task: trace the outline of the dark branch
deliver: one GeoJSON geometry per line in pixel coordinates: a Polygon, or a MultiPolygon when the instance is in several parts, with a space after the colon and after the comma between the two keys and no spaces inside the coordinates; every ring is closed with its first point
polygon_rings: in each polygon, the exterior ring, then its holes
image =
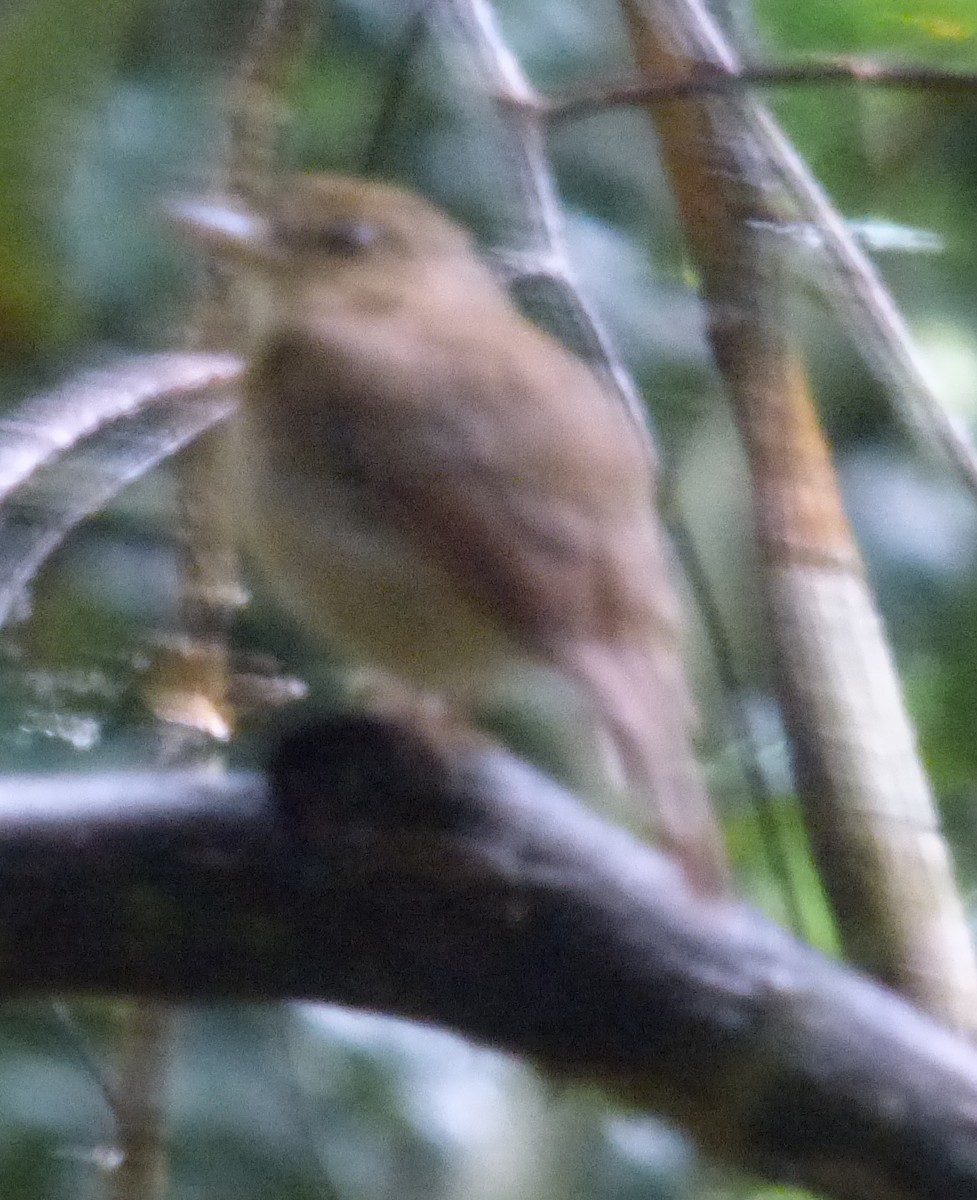
{"type": "Polygon", "coordinates": [[[896,997],[815,953],[744,906],[703,900],[689,891],[673,863],[597,818],[537,772],[492,747],[463,738],[441,743],[378,721],[342,719],[290,739],[279,751],[270,785],[257,776],[177,773],[66,779],[8,779],[0,785],[0,913],[6,995],[68,990],[185,998],[317,998],[434,1022],[529,1058],[569,1078],[594,1079],[678,1122],[719,1159],[844,1198],[895,1197],[958,1200],[977,1194],[977,1054],[896,997]]]}

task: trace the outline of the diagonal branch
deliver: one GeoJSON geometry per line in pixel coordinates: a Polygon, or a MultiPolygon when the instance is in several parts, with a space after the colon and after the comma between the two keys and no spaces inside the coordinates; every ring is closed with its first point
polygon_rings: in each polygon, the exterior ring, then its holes
{"type": "MultiPolygon", "coordinates": [[[[977,496],[977,452],[967,431],[943,407],[929,371],[902,316],[873,265],[817,180],[767,109],[752,96],[733,90],[722,97],[742,144],[750,143],[755,168],[782,189],[782,199],[793,204],[798,218],[816,229],[823,243],[821,289],[870,366],[887,389],[896,410],[910,430],[939,451],[971,493],[977,496]]],[[[637,5],[680,61],[698,71],[710,69],[734,76],[744,69],[737,53],[701,0],[640,0],[637,5]]]]}
{"type": "MultiPolygon", "coordinates": [[[[770,181],[765,144],[757,139],[733,98],[702,98],[650,108],[689,249],[701,275],[713,353],[727,389],[748,457],[763,585],[776,662],[780,697],[790,735],[804,816],[848,954],[956,1028],[973,1029],[977,1010],[977,962],[950,860],[885,636],[841,502],[831,460],[791,331],[784,268],[764,231],[775,218],[777,191],[770,181]]],[[[622,0],[637,60],[651,80],[684,79],[691,66],[685,52],[677,50],[667,21],[672,11],[693,6],[692,0],[673,0],[653,13],[645,0],[622,0]]]]}
{"type": "Polygon", "coordinates": [[[240,361],[228,355],[169,353],[127,359],[99,371],[84,374],[51,393],[32,398],[5,416],[0,426],[0,626],[10,621],[24,592],[43,565],[76,526],[109,503],[122,490],[228,416],[236,405],[234,390],[241,372],[240,361]]]}
{"type": "Polygon", "coordinates": [[[0,928],[4,928],[4,996],[55,990],[189,999],[299,997],[322,999],[443,1024],[479,1040],[525,1056],[569,1079],[592,1080],[681,1124],[717,1159],[846,1200],[965,1200],[977,1187],[977,1053],[895,996],[804,946],[743,905],[703,900],[688,889],[674,863],[596,817],[539,773],[482,741],[442,738],[370,719],[343,718],[294,735],[277,755],[270,786],[258,776],[183,771],[64,779],[37,777],[0,782],[0,928]]]}
{"type": "Polygon", "coordinates": [[[564,219],[547,152],[547,121],[531,83],[502,37],[489,0],[440,0],[432,6],[433,15],[445,28],[449,45],[460,50],[466,67],[475,74],[486,97],[496,97],[507,142],[506,182],[515,190],[523,229],[519,243],[505,252],[514,278],[545,277],[555,284],[568,328],[565,332],[580,353],[587,357],[615,389],[641,430],[647,429],[647,410],[598,315],[578,283],[565,240],[564,219]]]}

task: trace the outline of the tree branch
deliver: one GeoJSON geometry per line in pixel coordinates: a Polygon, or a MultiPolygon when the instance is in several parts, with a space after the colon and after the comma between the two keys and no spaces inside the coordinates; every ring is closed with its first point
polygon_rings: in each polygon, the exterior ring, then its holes
{"type": "MultiPolygon", "coordinates": [[[[763,594],[771,631],[779,696],[791,742],[797,789],[811,843],[847,954],[883,981],[897,987],[939,1019],[970,1032],[977,1016],[977,960],[952,864],[891,656],[847,516],[790,319],[789,269],[779,248],[761,231],[777,219],[777,190],[770,185],[763,144],[744,134],[739,111],[701,99],[650,109],[688,248],[700,272],[710,343],[740,431],[748,463],[763,594]]],[[[666,22],[642,0],[621,0],[636,60],[651,81],[685,77],[696,66],[673,49],[666,22]]]]}
{"type": "Polygon", "coordinates": [[[270,778],[197,772],[6,780],[0,783],[0,926],[4,960],[3,995],[72,990],[183,998],[317,998],[434,1022],[529,1058],[569,1079],[593,1079],[679,1123],[718,1159],[848,1200],[888,1197],[963,1200],[977,1190],[977,1053],[890,993],[815,953],[746,907],[695,896],[671,861],[592,815],[539,773],[482,741],[431,737],[372,719],[342,718],[294,736],[280,748],[270,778]]]}
{"type": "MultiPolygon", "coordinates": [[[[613,82],[554,99],[535,97],[529,102],[550,122],[569,120],[622,105],[646,105],[727,93],[753,86],[826,86],[838,84],[862,83],[897,89],[921,90],[941,94],[977,94],[977,72],[949,70],[924,64],[890,64],[860,58],[831,58],[819,60],[781,64],[745,64],[729,66],[707,61],[696,64],[684,79],[650,82],[646,80],[613,82]]],[[[518,107],[527,101],[505,94],[501,101],[518,107]]]]}

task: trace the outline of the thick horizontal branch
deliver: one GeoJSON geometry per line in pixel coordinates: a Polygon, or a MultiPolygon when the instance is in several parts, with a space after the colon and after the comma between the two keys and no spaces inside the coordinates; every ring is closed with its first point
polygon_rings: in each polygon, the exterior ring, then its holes
{"type": "Polygon", "coordinates": [[[4,995],[77,990],[184,998],[315,998],[431,1021],[527,1057],[568,1078],[596,1080],[679,1123],[720,1160],[843,1198],[972,1198],[977,1192],[977,1053],[888,992],[810,950],[745,906],[696,897],[670,861],[600,820],[534,770],[484,743],[463,739],[438,742],[378,721],[341,719],[316,727],[282,745],[270,777],[191,773],[8,779],[0,784],[0,916],[4,995]]]}

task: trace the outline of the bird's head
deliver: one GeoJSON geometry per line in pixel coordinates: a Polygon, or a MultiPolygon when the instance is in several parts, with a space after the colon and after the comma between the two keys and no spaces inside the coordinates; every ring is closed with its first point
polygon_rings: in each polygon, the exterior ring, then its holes
{"type": "Polygon", "coordinates": [[[286,180],[263,205],[252,205],[227,194],[175,200],[166,207],[169,219],[189,238],[224,263],[244,286],[250,325],[261,331],[272,313],[280,317],[295,304],[323,303],[372,305],[385,301],[394,304],[405,289],[429,295],[432,278],[444,284],[455,275],[482,289],[488,274],[476,256],[468,233],[421,197],[396,186],[346,175],[300,175],[286,180]]]}

